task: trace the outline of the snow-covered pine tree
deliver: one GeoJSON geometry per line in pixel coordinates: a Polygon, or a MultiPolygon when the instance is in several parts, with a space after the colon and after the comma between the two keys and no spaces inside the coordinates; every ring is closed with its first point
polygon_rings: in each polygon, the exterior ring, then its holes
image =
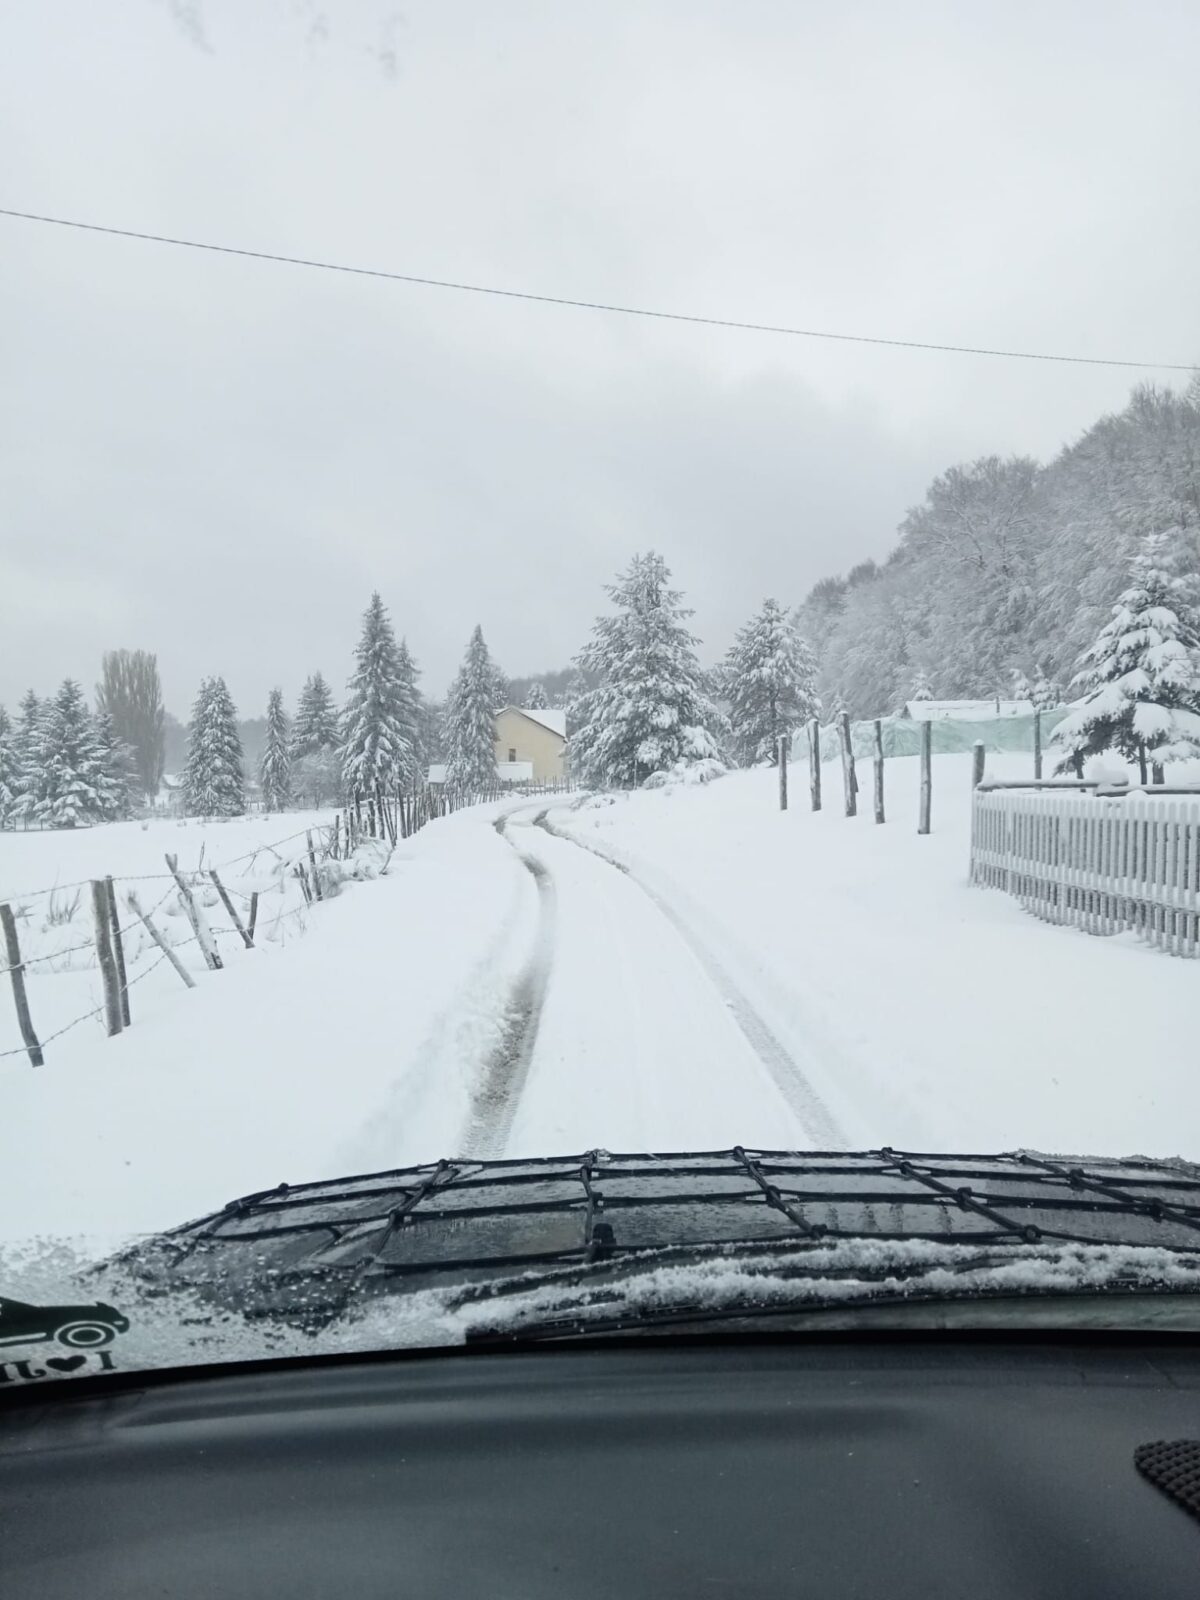
{"type": "Polygon", "coordinates": [[[448,693],[443,723],[448,783],[468,793],[486,789],[496,782],[495,719],[498,672],[489,654],[481,629],[477,624],[471,637],[461,666],[448,693]]]}
{"type": "Polygon", "coordinates": [[[426,764],[422,699],[418,685],[419,669],[408,648],[406,639],[401,638],[397,652],[400,723],[408,743],[408,751],[401,774],[401,782],[406,789],[410,789],[423,777],[426,764]]]}
{"type": "Polygon", "coordinates": [[[1035,709],[1044,710],[1053,708],[1060,704],[1061,696],[1056,682],[1048,672],[1044,664],[1038,663],[1036,670],[1034,682],[1030,691],[1030,697],[1035,709]]]}
{"type": "Polygon", "coordinates": [[[1012,700],[1017,702],[1030,701],[1032,697],[1032,689],[1025,672],[1018,666],[1013,668],[1010,673],[1009,696],[1012,700]]]}
{"type": "Polygon", "coordinates": [[[928,674],[924,669],[917,669],[909,699],[913,701],[928,701],[933,699],[933,695],[928,674]]]}
{"type": "Polygon", "coordinates": [[[102,817],[107,821],[124,820],[131,816],[139,800],[146,798],[141,766],[133,747],[118,736],[114,716],[106,710],[96,712],[94,728],[99,758],[98,790],[100,795],[102,817]]]}
{"type": "Polygon", "coordinates": [[[789,613],[776,601],[768,598],[754,617],[738,631],[721,669],[721,684],[728,698],[733,747],[737,758],[745,766],[762,760],[777,761],[778,740],[821,712],[816,691],[816,664],[806,642],[802,639],[789,613]]]}
{"type": "Polygon", "coordinates": [[[188,756],[184,777],[184,801],[188,814],[205,816],[238,815],[245,810],[243,755],[235,709],[223,678],[218,676],[205,679],[198,693],[189,730],[188,756]]]}
{"type": "Polygon", "coordinates": [[[678,765],[718,759],[717,735],[725,721],[708,695],[695,654],[696,640],[684,624],[692,612],[682,605],[680,592],[670,587],[670,573],[662,557],[653,551],[637,556],[606,592],[617,608],[615,614],[597,619],[591,639],[577,657],[580,670],[594,675],[596,686],[575,699],[569,749],[572,771],[587,784],[599,787],[630,787],[678,765]]]}
{"type": "Polygon", "coordinates": [[[524,706],[529,709],[545,709],[549,706],[545,689],[540,681],[534,681],[529,687],[524,698],[524,706]]]}
{"type": "Polygon", "coordinates": [[[349,797],[365,802],[374,798],[377,792],[390,795],[403,781],[414,760],[410,716],[393,627],[378,592],[374,592],[364,616],[362,631],[355,653],[356,666],[349,683],[349,697],[341,719],[341,757],[343,782],[349,797]]]}
{"type": "Polygon", "coordinates": [[[11,820],[27,825],[36,819],[38,805],[44,794],[44,771],[45,763],[43,740],[45,716],[47,709],[31,688],[20,701],[19,716],[12,739],[16,769],[16,794],[10,810],[11,820]]]}
{"type": "Polygon", "coordinates": [[[5,708],[0,704],[0,828],[10,826],[12,818],[12,809],[17,799],[19,770],[15,745],[15,733],[11,719],[5,708]]]}
{"type": "Polygon", "coordinates": [[[55,828],[70,828],[103,820],[105,807],[103,761],[92,720],[79,683],[67,678],[46,711],[42,725],[42,792],[35,815],[44,823],[55,828]]]}
{"type": "Polygon", "coordinates": [[[302,689],[292,727],[292,784],[294,794],[316,809],[337,800],[341,784],[338,716],[330,688],[319,671],[310,675],[302,689]]]}
{"type": "Polygon", "coordinates": [[[1081,655],[1074,683],[1086,690],[1086,700],[1055,727],[1050,738],[1063,752],[1058,771],[1074,766],[1080,757],[1116,750],[1128,760],[1137,760],[1142,782],[1147,780],[1147,761],[1156,765],[1200,755],[1200,615],[1194,578],[1170,570],[1167,538],[1159,532],[1144,536],[1129,566],[1130,583],[1112,608],[1112,615],[1093,645],[1081,655]]]}
{"type": "Polygon", "coordinates": [[[292,792],[292,765],[290,728],[283,704],[282,690],[277,687],[270,691],[268,700],[265,743],[260,764],[260,786],[264,808],[269,812],[283,810],[290,803],[292,792]]]}
{"type": "Polygon", "coordinates": [[[321,672],[317,671],[308,677],[302,689],[291,731],[293,760],[310,755],[322,750],[333,748],[338,744],[338,718],[331,691],[321,672]]]}

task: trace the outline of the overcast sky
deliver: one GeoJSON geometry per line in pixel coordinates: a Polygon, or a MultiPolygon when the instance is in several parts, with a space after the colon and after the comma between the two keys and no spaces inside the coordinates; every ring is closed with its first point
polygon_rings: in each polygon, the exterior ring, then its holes
{"type": "MultiPolygon", "coordinates": [[[[412,0],[400,9],[370,0],[7,0],[0,15],[0,205],[255,248],[576,297],[845,332],[1175,362],[1200,358],[1200,5],[1177,3],[835,3],[669,0],[412,0]]],[[[0,219],[0,701],[77,676],[91,691],[105,647],[156,650],[169,707],[185,718],[201,675],[223,672],[243,715],[261,714],[272,683],[289,698],[318,666],[341,692],[363,605],[378,587],[440,698],[476,621],[508,673],[565,665],[603,603],[601,587],[636,549],[660,548],[694,607],[708,660],[767,593],[794,604],[819,577],[889,550],[899,521],[938,470],[983,452],[1051,454],[1125,397],[1139,373],[880,349],[634,320],[171,249],[0,219]]]]}

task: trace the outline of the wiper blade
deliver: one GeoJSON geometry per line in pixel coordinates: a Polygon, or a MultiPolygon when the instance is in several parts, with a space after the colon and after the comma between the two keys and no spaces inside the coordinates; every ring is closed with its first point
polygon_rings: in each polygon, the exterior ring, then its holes
{"type": "Polygon", "coordinates": [[[262,1191],[128,1251],[119,1262],[152,1290],[185,1289],[215,1305],[246,1315],[288,1319],[308,1328],[325,1327],[370,1298],[433,1289],[470,1304],[486,1286],[508,1287],[526,1273],[548,1285],[561,1274],[635,1261],[647,1252],[783,1254],[853,1242],[860,1265],[869,1246],[936,1245],[974,1252],[976,1261],[1013,1248],[1119,1246],[1193,1257],[1200,1253],[1200,1172],[1182,1162],[1055,1157],[1023,1152],[999,1155],[913,1153],[884,1148],[866,1152],[751,1151],[739,1146],[727,1151],[655,1155],[603,1152],[516,1161],[446,1160],[428,1165],[262,1191]]]}

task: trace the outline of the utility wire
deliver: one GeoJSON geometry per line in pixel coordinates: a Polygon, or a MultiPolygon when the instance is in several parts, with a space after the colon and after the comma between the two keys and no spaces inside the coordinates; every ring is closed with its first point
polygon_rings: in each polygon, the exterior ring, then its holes
{"type": "Polygon", "coordinates": [[[658,320],[802,338],[948,353],[1083,365],[1190,372],[1199,370],[1195,363],[1134,360],[960,345],[818,330],[622,305],[436,278],[175,237],[0,207],[0,216],[112,236],[258,260],[488,296],[658,320]]]}

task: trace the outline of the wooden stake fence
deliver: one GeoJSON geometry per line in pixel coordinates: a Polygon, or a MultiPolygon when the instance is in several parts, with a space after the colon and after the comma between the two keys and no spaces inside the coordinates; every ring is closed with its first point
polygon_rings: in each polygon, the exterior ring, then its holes
{"type": "Polygon", "coordinates": [[[876,824],[883,824],[885,820],[884,797],[884,759],[882,737],[882,719],[874,719],[874,748],[873,767],[874,789],[874,819],[876,824]]]}
{"type": "Polygon", "coordinates": [[[928,835],[931,829],[932,755],[932,723],[928,720],[921,722],[920,745],[920,792],[918,830],[918,835],[928,835]]]}
{"type": "Polygon", "coordinates": [[[821,779],[820,723],[818,719],[814,717],[809,724],[810,801],[812,811],[819,812],[822,806],[821,779]]]}
{"type": "Polygon", "coordinates": [[[101,974],[104,998],[104,1008],[107,1032],[110,1037],[122,1032],[123,1024],[120,997],[120,987],[112,941],[111,918],[105,880],[91,880],[91,892],[98,966],[101,974]]]}
{"type": "Polygon", "coordinates": [[[0,923],[3,929],[6,955],[20,1033],[32,1067],[41,1067],[44,1063],[43,1052],[32,1022],[24,977],[24,971],[15,919],[10,904],[0,904],[0,923]]]}
{"type": "Polygon", "coordinates": [[[109,875],[104,881],[109,914],[111,935],[119,985],[119,995],[123,1027],[129,1027],[131,1023],[127,976],[122,935],[120,926],[113,878],[109,875]]]}

